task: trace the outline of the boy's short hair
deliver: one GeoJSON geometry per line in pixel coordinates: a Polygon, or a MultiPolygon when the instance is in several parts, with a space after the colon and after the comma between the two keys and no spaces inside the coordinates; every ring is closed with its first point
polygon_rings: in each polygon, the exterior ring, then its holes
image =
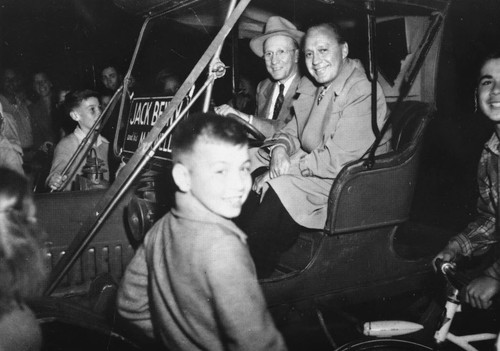
{"type": "Polygon", "coordinates": [[[193,152],[193,147],[199,138],[203,138],[209,142],[223,142],[232,145],[248,145],[248,138],[243,126],[234,120],[220,116],[214,113],[211,112],[207,113],[197,113],[190,116],[183,121],[179,123],[174,132],[172,138],[172,158],[175,163],[179,162],[182,155],[193,152]]]}
{"type": "Polygon", "coordinates": [[[95,91],[88,89],[82,90],[75,90],[68,92],[65,96],[64,104],[65,110],[68,114],[76,108],[78,108],[83,101],[93,97],[97,98],[99,101],[99,94],[95,91]]]}

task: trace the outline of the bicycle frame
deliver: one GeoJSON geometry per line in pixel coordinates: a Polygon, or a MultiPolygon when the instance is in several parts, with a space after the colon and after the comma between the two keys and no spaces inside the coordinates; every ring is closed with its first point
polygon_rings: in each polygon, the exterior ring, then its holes
{"type": "Polygon", "coordinates": [[[468,334],[470,335],[457,336],[450,332],[449,331],[452,322],[456,313],[461,311],[461,306],[458,297],[459,290],[453,287],[452,287],[448,295],[445,307],[445,313],[440,327],[436,332],[434,336],[437,345],[440,345],[447,340],[467,351],[478,351],[478,349],[471,345],[472,342],[492,340],[496,338],[497,334],[490,333],[468,334]]]}
{"type": "MultiPolygon", "coordinates": [[[[439,271],[443,273],[448,282],[447,295],[447,300],[445,306],[445,312],[443,315],[442,320],[438,329],[434,335],[434,339],[437,346],[441,345],[448,340],[466,351],[479,351],[479,349],[470,344],[474,342],[493,340],[497,338],[497,335],[492,333],[482,333],[457,336],[449,331],[456,313],[461,311],[461,305],[458,297],[459,291],[451,281],[455,279],[463,283],[465,279],[460,277],[455,270],[455,263],[443,262],[439,264],[439,271]]],[[[391,337],[403,335],[415,332],[424,327],[420,324],[402,321],[377,321],[373,322],[368,322],[364,324],[364,335],[368,336],[383,337],[391,337]]]]}

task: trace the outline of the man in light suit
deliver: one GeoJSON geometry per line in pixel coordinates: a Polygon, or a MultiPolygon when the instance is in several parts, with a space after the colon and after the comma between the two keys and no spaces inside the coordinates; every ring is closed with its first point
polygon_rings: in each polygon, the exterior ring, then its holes
{"type": "MultiPolygon", "coordinates": [[[[376,140],[371,125],[371,84],[360,61],[348,57],[349,49],[340,27],[332,23],[323,23],[310,27],[305,35],[303,47],[306,67],[311,78],[303,77],[297,89],[297,97],[293,102],[293,119],[258,151],[257,155],[267,154],[267,163],[263,163],[264,173],[257,177],[240,217],[239,226],[248,236],[249,247],[260,277],[266,277],[272,274],[281,253],[287,250],[295,243],[302,228],[323,230],[328,214],[328,200],[332,185],[341,170],[347,163],[360,159],[376,140]]],[[[377,123],[380,129],[385,124],[387,107],[383,93],[377,93],[377,123]]],[[[390,133],[386,133],[377,149],[377,154],[390,152],[390,133]]]]}
{"type": "Polygon", "coordinates": [[[296,90],[301,77],[298,73],[299,47],[304,33],[300,31],[289,21],[279,16],[273,16],[268,19],[263,34],[250,40],[250,47],[256,55],[263,58],[270,77],[260,82],[258,86],[256,99],[257,105],[255,115],[249,115],[235,109],[227,104],[215,108],[215,112],[221,115],[234,114],[253,125],[268,138],[287,124],[292,118],[291,109],[296,90]]]}

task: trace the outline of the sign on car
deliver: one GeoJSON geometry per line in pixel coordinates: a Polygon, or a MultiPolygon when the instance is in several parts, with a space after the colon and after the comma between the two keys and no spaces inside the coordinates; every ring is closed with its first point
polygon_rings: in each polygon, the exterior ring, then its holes
{"type": "MultiPolygon", "coordinates": [[[[123,155],[130,158],[141,144],[152,127],[171,102],[173,97],[171,96],[163,97],[136,97],[132,99],[124,137],[123,150],[123,155]]],[[[170,160],[170,156],[171,150],[170,146],[172,134],[165,138],[155,153],[154,160],[159,162],[170,160]]],[[[181,111],[188,105],[190,99],[189,94],[182,102],[174,113],[172,118],[168,122],[164,129],[168,129],[173,122],[177,119],[181,111]]],[[[158,138],[161,139],[164,133],[161,133],[158,138]]]]}

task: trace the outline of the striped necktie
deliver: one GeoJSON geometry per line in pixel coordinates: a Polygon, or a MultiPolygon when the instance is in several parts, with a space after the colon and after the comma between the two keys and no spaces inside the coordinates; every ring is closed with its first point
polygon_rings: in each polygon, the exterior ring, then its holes
{"type": "Polygon", "coordinates": [[[277,119],[278,116],[281,109],[282,105],[284,101],[284,85],[285,84],[279,83],[279,93],[274,106],[273,116],[272,118],[273,120],[277,119]]]}

